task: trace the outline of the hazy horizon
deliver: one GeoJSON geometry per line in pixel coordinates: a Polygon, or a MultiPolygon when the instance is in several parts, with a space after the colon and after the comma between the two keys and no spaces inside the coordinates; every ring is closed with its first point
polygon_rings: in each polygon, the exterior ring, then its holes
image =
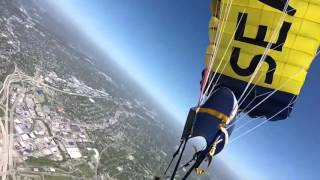
{"type": "MultiPolygon", "coordinates": [[[[73,0],[66,1],[60,0],[55,2],[101,47],[118,63],[128,71],[130,75],[146,88],[155,98],[181,122],[184,122],[188,108],[196,104],[199,93],[199,83],[201,76],[201,72],[204,67],[204,57],[208,39],[207,28],[210,15],[209,6],[210,0],[199,2],[178,0],[174,2],[167,0],[155,3],[144,0],[140,0],[139,3],[128,0],[116,1],[102,1],[98,0],[77,2],[73,0]]],[[[245,137],[229,145],[223,153],[219,156],[228,166],[240,171],[241,178],[264,179],[311,179],[317,176],[316,170],[320,168],[320,163],[313,164],[312,168],[309,163],[320,162],[319,156],[316,155],[320,150],[318,143],[320,139],[317,130],[320,124],[317,120],[315,102],[320,101],[318,77],[320,64],[318,57],[311,66],[307,79],[291,116],[288,120],[277,122],[271,122],[245,137]]],[[[258,123],[253,123],[240,132],[247,130],[258,123]]]]}

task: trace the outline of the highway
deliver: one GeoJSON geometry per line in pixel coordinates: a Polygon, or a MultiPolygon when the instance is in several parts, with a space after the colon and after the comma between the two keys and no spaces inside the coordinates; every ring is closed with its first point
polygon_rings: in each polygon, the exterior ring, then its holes
{"type": "Polygon", "coordinates": [[[0,128],[2,135],[2,144],[0,147],[0,172],[1,180],[6,180],[10,175],[13,180],[16,180],[15,176],[16,170],[13,158],[14,148],[14,120],[15,107],[19,99],[23,98],[25,92],[20,92],[17,97],[15,102],[11,105],[9,99],[10,95],[11,85],[15,83],[21,83],[24,88],[26,83],[38,87],[44,87],[52,90],[58,92],[74,96],[78,96],[92,98],[108,98],[109,94],[103,94],[103,92],[99,91],[100,96],[95,96],[77,93],[61,90],[57,88],[36,80],[32,77],[26,75],[18,68],[16,64],[13,73],[6,77],[0,90],[0,109],[4,112],[4,116],[0,118],[0,128]]]}

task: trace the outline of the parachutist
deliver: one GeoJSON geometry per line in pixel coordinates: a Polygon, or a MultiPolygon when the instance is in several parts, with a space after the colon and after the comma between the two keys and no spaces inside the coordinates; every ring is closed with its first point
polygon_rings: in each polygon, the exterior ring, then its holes
{"type": "MultiPolygon", "coordinates": [[[[189,174],[194,168],[199,175],[203,174],[206,171],[200,168],[201,163],[206,160],[209,167],[212,161],[212,157],[221,152],[224,147],[227,143],[230,135],[232,131],[232,128],[228,129],[226,128],[235,116],[238,109],[237,101],[234,95],[230,89],[223,87],[214,91],[212,95],[208,97],[204,103],[196,107],[190,109],[184,129],[181,138],[182,142],[173,157],[171,161],[180,153],[178,160],[172,174],[171,179],[174,178],[177,171],[183,154],[187,143],[189,139],[200,136],[204,138],[206,142],[206,148],[200,151],[196,151],[193,156],[192,160],[187,163],[183,167],[189,166],[192,161],[195,161],[191,169],[186,173],[189,174]],[[180,151],[181,147],[182,148],[181,153],[180,151]]],[[[170,163],[168,168],[170,167],[171,163],[170,163]]]]}
{"type": "MultiPolygon", "coordinates": [[[[235,125],[235,120],[231,125],[239,110],[252,118],[267,118],[264,122],[283,120],[288,118],[304,83],[308,69],[313,60],[318,54],[320,38],[318,31],[320,24],[318,13],[320,9],[318,0],[301,1],[280,0],[264,0],[240,1],[228,3],[220,0],[213,0],[211,8],[212,14],[209,24],[209,45],[206,52],[206,67],[202,74],[201,91],[198,105],[190,109],[181,138],[180,146],[174,154],[165,174],[176,156],[179,157],[170,179],[174,179],[187,143],[191,138],[202,137],[206,140],[206,147],[202,150],[195,152],[191,160],[179,169],[192,165],[182,179],[186,179],[194,169],[197,175],[203,175],[206,170],[199,167],[203,162],[207,162],[209,167],[215,155],[221,152],[227,143],[235,125]]],[[[252,129],[234,139],[247,135],[252,129]]],[[[254,128],[264,124],[263,122],[254,128]]]]}

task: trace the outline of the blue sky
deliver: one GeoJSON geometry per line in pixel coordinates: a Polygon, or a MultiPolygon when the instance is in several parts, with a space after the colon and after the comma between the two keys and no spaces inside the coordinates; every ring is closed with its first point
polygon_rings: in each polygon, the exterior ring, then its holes
{"type": "Polygon", "coordinates": [[[174,5],[170,0],[156,1],[141,0],[137,1],[127,0],[112,1],[108,0],[81,1],[71,0],[58,0],[57,2],[63,3],[62,7],[74,20],[78,24],[101,46],[119,63],[136,79],[156,98],[170,110],[179,119],[183,121],[190,106],[195,104],[199,95],[198,86],[201,76],[201,72],[204,66],[204,55],[208,40],[207,30],[208,20],[210,15],[207,5],[210,1],[199,3],[193,0],[186,3],[182,0],[175,0],[174,5]]]}
{"type": "MultiPolygon", "coordinates": [[[[209,8],[210,0],[163,0],[159,1],[151,0],[55,0],[60,7],[100,46],[117,62],[121,65],[151,93],[162,104],[182,122],[190,106],[195,106],[199,95],[199,82],[204,63],[204,55],[208,41],[207,28],[210,15],[209,8]]],[[[319,107],[316,102],[320,102],[320,85],[319,81],[320,71],[320,63],[318,58],[312,66],[300,97],[289,120],[269,123],[247,136],[229,145],[220,156],[227,164],[239,174],[242,179],[267,180],[273,179],[282,180],[313,180],[317,178],[320,167],[320,137],[319,133],[320,122],[318,116],[319,107]]],[[[253,126],[258,123],[252,122],[253,126]]]]}

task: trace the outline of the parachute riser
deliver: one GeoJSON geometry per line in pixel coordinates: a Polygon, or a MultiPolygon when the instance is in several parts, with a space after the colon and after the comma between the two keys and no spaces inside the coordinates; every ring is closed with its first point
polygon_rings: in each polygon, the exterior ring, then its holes
{"type": "MultiPolygon", "coordinates": [[[[211,144],[201,153],[196,157],[196,161],[192,166],[187,172],[182,179],[183,180],[187,179],[190,175],[193,170],[196,170],[196,174],[199,175],[203,175],[204,171],[204,170],[198,168],[205,159],[209,157],[212,158],[215,153],[217,142],[216,144],[218,137],[219,139],[219,135],[217,134],[216,138],[214,138],[212,142],[208,143],[211,144]]],[[[211,164],[208,164],[208,168],[209,166],[211,164]]]]}

